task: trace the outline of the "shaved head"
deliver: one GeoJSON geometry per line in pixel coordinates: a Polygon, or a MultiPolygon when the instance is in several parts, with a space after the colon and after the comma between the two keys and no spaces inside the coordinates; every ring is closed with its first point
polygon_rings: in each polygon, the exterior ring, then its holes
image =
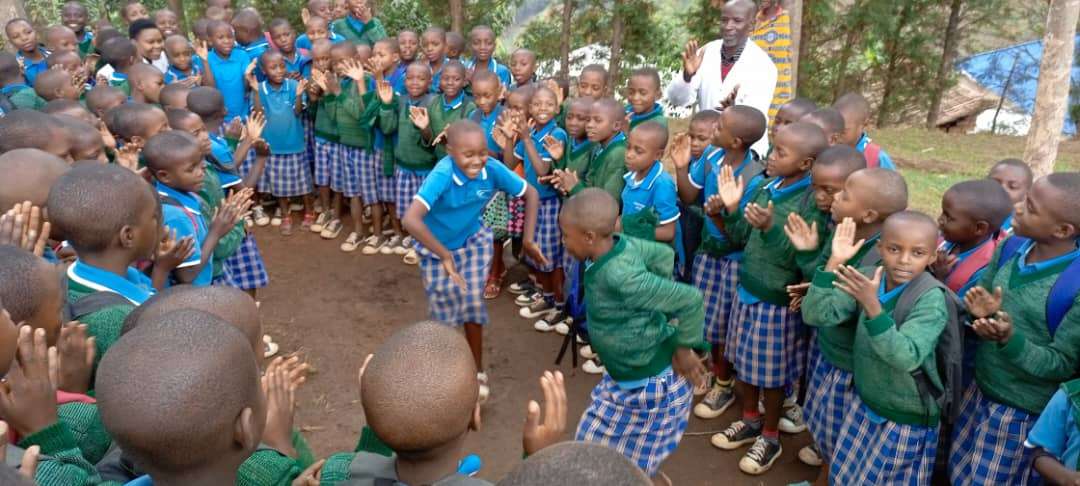
{"type": "Polygon", "coordinates": [[[561,212],[561,216],[566,223],[587,232],[592,232],[602,237],[613,234],[619,213],[618,204],[610,194],[600,188],[587,188],[570,198],[564,205],[561,212]]]}

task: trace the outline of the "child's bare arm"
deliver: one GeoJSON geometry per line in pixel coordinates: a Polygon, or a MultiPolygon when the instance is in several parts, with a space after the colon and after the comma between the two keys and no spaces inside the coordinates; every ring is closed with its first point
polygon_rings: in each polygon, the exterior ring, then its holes
{"type": "Polygon", "coordinates": [[[662,224],[656,227],[654,231],[654,237],[655,241],[670,242],[674,240],[676,232],[676,222],[669,222],[671,223],[662,224]]]}
{"type": "Polygon", "coordinates": [[[294,114],[298,116],[302,114],[305,107],[305,100],[304,96],[307,86],[307,81],[303,79],[298,81],[295,93],[294,110],[294,114]]]}
{"type": "Polygon", "coordinates": [[[1059,486],[1080,486],[1080,472],[1066,467],[1056,458],[1049,454],[1042,452],[1037,454],[1033,462],[1033,467],[1048,484],[1059,486]]]}
{"type": "Polygon", "coordinates": [[[265,169],[269,156],[271,152],[268,144],[265,140],[259,139],[251,143],[251,149],[255,151],[256,157],[254,163],[241,183],[244,188],[255,188],[265,169]]]}
{"type": "Polygon", "coordinates": [[[187,284],[194,281],[206,265],[211,263],[214,251],[218,242],[236,223],[240,222],[252,205],[253,189],[246,188],[233,194],[218,209],[211,224],[208,232],[200,247],[200,264],[177,269],[175,273],[177,280],[187,284]]]}

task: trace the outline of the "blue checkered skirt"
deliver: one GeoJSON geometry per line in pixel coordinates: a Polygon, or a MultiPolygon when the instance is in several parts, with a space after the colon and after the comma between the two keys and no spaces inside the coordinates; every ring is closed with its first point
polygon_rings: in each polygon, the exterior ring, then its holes
{"type": "Polygon", "coordinates": [[[786,306],[778,306],[763,301],[750,305],[743,304],[736,295],[732,316],[731,325],[738,328],[734,350],[726,350],[733,359],[733,363],[740,380],[751,385],[766,388],[779,388],[794,383],[798,378],[797,354],[795,349],[798,329],[801,324],[800,314],[791,312],[786,306]]]}
{"type": "Polygon", "coordinates": [[[382,171],[382,150],[378,149],[373,149],[365,152],[367,157],[361,157],[358,175],[359,179],[360,196],[364,204],[369,206],[380,202],[380,196],[378,184],[378,179],[382,171]]]}
{"type": "Polygon", "coordinates": [[[425,179],[425,175],[414,171],[397,167],[395,170],[395,209],[399,219],[403,219],[405,214],[425,179]]]}
{"type": "Polygon", "coordinates": [[[493,239],[490,229],[481,227],[479,231],[467,239],[464,246],[451,252],[456,270],[466,282],[466,288],[459,287],[450,277],[444,269],[439,258],[417,242],[422,280],[428,303],[430,319],[458,325],[466,323],[487,324],[489,320],[483,293],[493,255],[493,239]]]}
{"type": "Polygon", "coordinates": [[[738,276],[741,262],[727,258],[722,258],[720,270],[720,292],[718,312],[720,317],[726,320],[722,325],[725,330],[724,341],[725,346],[724,355],[728,362],[732,362],[740,329],[735,323],[733,313],[738,291],[738,276]]]}
{"type": "Polygon", "coordinates": [[[1023,486],[1029,484],[1029,471],[1033,458],[1031,449],[1024,446],[1024,441],[1039,416],[1006,405],[997,403],[985,397],[973,381],[966,391],[953,436],[949,459],[949,478],[953,485],[1016,485],[1023,486]]]}
{"type": "MultiPolygon", "coordinates": [[[[269,160],[267,166],[257,182],[256,189],[258,193],[267,193],[272,192],[272,188],[270,180],[270,175],[269,160]]],[[[254,165],[256,158],[255,150],[249,150],[245,157],[241,160],[239,170],[241,176],[246,177],[254,165]]]]}
{"type": "Polygon", "coordinates": [[[838,439],[830,466],[830,484],[843,485],[929,485],[933,470],[939,431],[938,426],[928,427],[899,424],[873,415],[859,397],[855,395],[838,439]]]}
{"type": "Polygon", "coordinates": [[[823,358],[819,358],[811,373],[807,390],[806,400],[803,408],[806,424],[823,457],[827,459],[831,459],[847,414],[851,409],[851,405],[855,392],[852,373],[836,367],[823,358]]]}
{"type": "Polygon", "coordinates": [[[248,233],[242,241],[236,252],[223,261],[224,272],[222,278],[226,285],[245,290],[250,290],[267,287],[269,279],[264,262],[253,235],[248,233]]]}
{"type": "Polygon", "coordinates": [[[706,341],[712,344],[726,344],[726,338],[729,332],[728,323],[730,321],[734,292],[737,284],[738,262],[725,258],[717,257],[704,253],[698,253],[693,260],[692,282],[702,293],[704,299],[705,325],[704,337],[706,341]]]}
{"type": "Polygon", "coordinates": [[[657,473],[662,463],[676,448],[686,428],[693,399],[692,387],[686,379],[678,376],[670,368],[659,375],[649,378],[644,387],[624,391],[606,372],[592,392],[590,404],[583,414],[577,428],[575,440],[596,443],[609,447],[623,454],[651,476],[657,473]]]}
{"type": "MultiPolygon", "coordinates": [[[[330,179],[330,188],[345,197],[362,197],[363,193],[361,177],[361,167],[370,164],[371,153],[360,148],[339,144],[337,148],[338,152],[332,163],[330,179]]],[[[374,180],[372,179],[372,188],[371,192],[374,193],[374,180]]]]}
{"type": "Polygon", "coordinates": [[[290,154],[275,154],[270,156],[263,178],[269,177],[270,193],[276,197],[290,197],[307,195],[312,192],[312,177],[306,153],[302,152],[290,154]]]}
{"type": "Polygon", "coordinates": [[[539,265],[526,255],[526,262],[530,267],[539,272],[552,272],[562,264],[562,249],[561,233],[558,221],[558,217],[561,206],[560,198],[552,198],[540,201],[537,216],[536,226],[534,239],[543,255],[548,261],[548,265],[539,265]]]}
{"type": "Polygon", "coordinates": [[[306,116],[301,116],[305,139],[305,150],[308,156],[309,163],[314,165],[315,149],[314,120],[306,116]]]}
{"type": "Polygon", "coordinates": [[[314,143],[314,181],[316,186],[326,187],[331,185],[331,181],[336,159],[340,158],[341,145],[335,142],[331,142],[317,139],[314,143]]]}

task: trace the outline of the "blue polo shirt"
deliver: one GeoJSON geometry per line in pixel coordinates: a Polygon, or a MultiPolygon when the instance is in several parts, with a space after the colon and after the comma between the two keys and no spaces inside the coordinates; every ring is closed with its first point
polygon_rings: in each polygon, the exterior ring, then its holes
{"type": "MultiPolygon", "coordinates": [[[[165,226],[175,231],[177,240],[191,236],[195,241],[193,254],[178,266],[177,269],[197,266],[202,262],[201,247],[208,234],[209,230],[203,218],[198,196],[191,193],[176,190],[159,182],[155,184],[158,194],[163,198],[167,197],[182,204],[180,206],[162,201],[162,207],[163,221],[165,226]]],[[[213,265],[207,264],[190,284],[198,286],[211,285],[213,277],[213,265]]]]}
{"type": "Polygon", "coordinates": [[[1026,439],[1024,445],[1029,448],[1040,447],[1056,458],[1068,469],[1075,470],[1080,458],[1080,431],[1073,415],[1070,400],[1064,390],[1059,389],[1051,398],[1038,418],[1026,439]]]}
{"type": "Polygon", "coordinates": [[[399,96],[403,96],[407,94],[407,91],[405,85],[408,63],[400,63],[391,73],[386,79],[393,88],[395,93],[399,96]]]}
{"type": "Polygon", "coordinates": [[[264,36],[248,44],[243,44],[237,41],[236,43],[236,47],[244,50],[251,59],[256,59],[271,47],[264,36]]]}
{"type": "Polygon", "coordinates": [[[654,103],[654,106],[647,112],[640,114],[634,113],[632,105],[626,104],[625,109],[626,113],[630,116],[631,123],[635,124],[640,121],[648,118],[658,113],[663,113],[663,107],[658,103],[654,103]]]}
{"type": "Polygon", "coordinates": [[[107,291],[116,293],[122,296],[134,305],[139,306],[156,293],[151,280],[148,276],[132,267],[128,267],[124,276],[118,275],[104,269],[90,265],[78,258],[67,270],[66,274],[70,282],[95,291],[107,291]]]}
{"type": "Polygon", "coordinates": [[[481,126],[485,132],[487,142],[488,150],[495,157],[501,159],[501,147],[495,141],[493,135],[495,125],[504,108],[503,104],[497,104],[490,114],[485,115],[479,108],[474,109],[467,117],[481,126]]]}
{"type": "Polygon", "coordinates": [[[299,81],[286,78],[280,86],[275,88],[267,80],[259,83],[258,95],[266,116],[266,125],[263,132],[263,137],[270,145],[272,154],[289,154],[305,152],[306,146],[301,118],[293,111],[297,99],[296,90],[299,81]]]}
{"type": "Polygon", "coordinates": [[[238,117],[247,117],[249,107],[244,76],[245,71],[251,60],[250,56],[238,46],[231,51],[228,58],[222,58],[215,50],[211,50],[208,57],[209,65],[215,81],[215,85],[223,96],[226,109],[226,122],[238,117]]]}
{"type": "Polygon", "coordinates": [[[432,68],[432,79],[430,91],[432,93],[437,93],[441,92],[441,75],[449,59],[444,57],[441,68],[436,71],[432,68]]]}
{"type": "Polygon", "coordinates": [[[625,185],[622,194],[622,212],[624,216],[632,215],[651,208],[655,209],[659,218],[659,226],[677,221],[680,215],[676,185],[671,176],[664,171],[660,161],[656,161],[643,179],[638,181],[634,172],[628,172],[624,175],[625,185]]]}
{"type": "Polygon", "coordinates": [[[1017,264],[1021,275],[1027,275],[1067,262],[1071,262],[1080,256],[1080,247],[1070,252],[1041,262],[1031,263],[1026,262],[1028,256],[1035,243],[1033,240],[1029,240],[1023,243],[1018,252],[1017,264]]]}
{"type": "MultiPolygon", "coordinates": [[[[878,159],[879,163],[879,167],[896,171],[896,165],[882,147],[879,153],[878,159]]],[[[860,153],[864,153],[867,146],[871,141],[867,134],[863,133],[855,147],[860,153]]]]}
{"type": "MultiPolygon", "coordinates": [[[[691,165],[688,175],[690,184],[702,191],[702,197],[704,201],[718,193],[717,175],[719,174],[724,157],[725,151],[721,148],[710,145],[706,149],[699,161],[691,165]]],[[[704,218],[706,230],[709,236],[723,241],[726,237],[709,217],[704,218]]],[[[752,155],[748,150],[743,160],[734,170],[734,177],[739,177],[752,162],[752,155]]],[[[747,193],[751,192],[748,187],[747,193]]]]}
{"type": "Polygon", "coordinates": [[[48,69],[47,60],[50,53],[43,48],[39,47],[38,50],[43,56],[40,61],[33,61],[25,57],[25,55],[20,51],[16,52],[16,58],[23,63],[24,76],[30,86],[33,86],[37,75],[41,72],[48,69]]]}
{"type": "Polygon", "coordinates": [[[439,241],[450,251],[463,247],[467,239],[480,230],[482,213],[497,191],[504,191],[512,197],[522,197],[528,188],[527,183],[502,163],[490,157],[485,167],[476,178],[470,179],[458,168],[451,156],[441,159],[427,176],[414,198],[429,210],[423,221],[439,241]]]}
{"type": "MultiPolygon", "coordinates": [[[[295,42],[295,46],[297,50],[301,49],[310,51],[312,44],[306,33],[298,36],[295,42]]],[[[345,40],[343,36],[332,31],[332,22],[331,24],[328,39],[333,44],[339,43],[345,40]]]]}
{"type": "MultiPolygon", "coordinates": [[[[494,58],[490,58],[487,64],[487,69],[496,74],[503,86],[509,88],[512,82],[512,76],[508,67],[499,63],[494,58]]],[[[467,69],[473,69],[476,65],[476,60],[471,58],[465,60],[463,63],[467,69]]]]}
{"type": "MultiPolygon", "coordinates": [[[[532,129],[530,135],[541,158],[551,164],[555,161],[543,143],[544,138],[549,135],[563,143],[565,148],[569,148],[569,138],[565,131],[558,126],[554,119],[543,126],[532,129]]],[[[524,163],[526,181],[538,191],[540,199],[544,200],[559,197],[559,194],[552,185],[539,182],[535,169],[526,154],[524,143],[520,141],[516,144],[513,155],[524,163]]]]}
{"type": "MultiPolygon", "coordinates": [[[[225,138],[219,133],[210,133],[209,136],[211,144],[211,153],[216,160],[221,164],[230,167],[235,165],[232,149],[225,138]]],[[[242,182],[242,178],[230,171],[218,169],[214,164],[207,164],[207,168],[214,169],[219,178],[222,188],[228,188],[236,185],[242,182]]]]}
{"type": "Polygon", "coordinates": [[[164,75],[164,80],[165,84],[170,84],[187,79],[192,76],[197,76],[202,74],[204,68],[202,59],[196,56],[192,58],[191,75],[187,74],[177,69],[170,64],[164,75]]]}
{"type": "Polygon", "coordinates": [[[303,74],[307,64],[311,63],[311,59],[298,51],[293,53],[293,59],[283,56],[288,74],[289,73],[299,73],[303,74]]]}

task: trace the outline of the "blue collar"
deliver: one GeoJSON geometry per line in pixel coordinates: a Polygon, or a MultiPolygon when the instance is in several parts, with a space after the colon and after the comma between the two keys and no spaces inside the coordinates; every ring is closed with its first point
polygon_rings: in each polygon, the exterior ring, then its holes
{"type": "Polygon", "coordinates": [[[616,133],[608,143],[600,145],[598,145],[598,149],[601,151],[606,149],[617,142],[621,140],[625,140],[626,138],[625,132],[621,132],[616,133]]]}
{"type": "MultiPolygon", "coordinates": [[[[490,57],[486,67],[486,69],[494,73],[497,72],[497,68],[500,66],[493,56],[491,59],[490,57]]],[[[468,68],[474,68],[477,64],[476,58],[471,58],[462,63],[468,68]]]]}
{"type": "Polygon", "coordinates": [[[883,275],[878,291],[878,296],[880,304],[885,304],[898,297],[908,285],[910,281],[894,288],[892,290],[886,291],[886,277],[883,275]]]}
{"type": "Polygon", "coordinates": [[[651,190],[656,181],[660,176],[663,170],[662,164],[659,160],[655,161],[646,174],[644,178],[639,181],[636,178],[636,173],[633,171],[628,171],[624,176],[627,186],[633,189],[636,189],[644,186],[647,189],[651,190]]]}
{"type": "MultiPolygon", "coordinates": [[[[956,255],[958,262],[962,262],[973,254],[983,246],[994,239],[994,235],[991,235],[967,251],[959,253],[956,255]]],[[[949,254],[956,246],[954,242],[945,241],[942,245],[942,250],[949,254]]]]}
{"type": "MultiPolygon", "coordinates": [[[[475,179],[469,179],[458,167],[455,161],[449,156],[446,157],[450,159],[452,167],[452,181],[458,186],[464,186],[468,181],[477,180],[475,179]]],[[[486,180],[488,176],[485,165],[477,179],[486,180]]],[[[502,163],[494,159],[489,157],[487,163],[502,163]]]]}
{"type": "Polygon", "coordinates": [[[572,150],[573,151],[581,150],[580,149],[590,143],[587,136],[580,141],[571,138],[572,150]]]}
{"type": "Polygon", "coordinates": [[[87,41],[91,41],[94,39],[94,35],[92,31],[89,27],[84,27],[84,32],[81,38],[77,37],[77,43],[82,43],[87,41]]]}
{"type": "Polygon", "coordinates": [[[634,113],[631,105],[627,105],[626,109],[628,114],[630,114],[631,118],[631,122],[636,122],[654,116],[664,108],[658,103],[654,103],[654,106],[650,110],[645,113],[641,114],[634,113]]]}
{"type": "Polygon", "coordinates": [[[19,84],[14,84],[6,86],[0,89],[0,93],[7,95],[19,89],[29,88],[28,84],[22,83],[17,83],[19,84]]]}
{"type": "Polygon", "coordinates": [[[444,110],[453,110],[459,108],[464,102],[465,94],[463,90],[454,98],[448,101],[445,94],[442,95],[442,105],[444,110]]]}
{"type": "Polygon", "coordinates": [[[777,197],[801,190],[811,185],[811,179],[810,174],[805,174],[802,178],[795,183],[783,188],[778,187],[786,178],[777,178],[767,186],[765,189],[769,191],[771,197],[777,197]]]}
{"type": "Polygon", "coordinates": [[[1033,240],[1029,240],[1020,247],[1017,260],[1019,268],[1020,274],[1028,274],[1039,271],[1066,262],[1070,262],[1080,256],[1080,248],[1075,249],[1067,253],[1050,259],[1035,263],[1027,263],[1027,258],[1035,244],[1033,240]]]}
{"type": "Polygon", "coordinates": [[[710,144],[705,148],[703,152],[694,162],[707,162],[718,163],[725,152],[723,148],[714,146],[710,144]]]}
{"type": "Polygon", "coordinates": [[[542,126],[536,128],[532,130],[532,135],[533,139],[538,141],[542,140],[557,128],[557,124],[553,118],[546,124],[542,126]]]}
{"type": "Polygon", "coordinates": [[[244,44],[237,41],[236,44],[239,47],[247,51],[258,48],[265,47],[269,48],[269,44],[264,38],[260,38],[260,39],[247,44],[244,44]]]}
{"type": "Polygon", "coordinates": [[[188,210],[196,214],[201,214],[198,198],[195,194],[183,191],[180,191],[165,185],[159,181],[154,184],[159,195],[170,197],[178,201],[188,210]]]}
{"type": "Polygon", "coordinates": [[[426,98],[426,95],[422,95],[421,97],[414,99],[410,97],[407,97],[406,100],[409,106],[420,106],[426,98]]]}
{"type": "Polygon", "coordinates": [[[360,20],[350,14],[345,17],[346,21],[356,32],[358,34],[362,33],[367,23],[360,20]]]}
{"type": "Polygon", "coordinates": [[[861,135],[857,143],[855,148],[860,152],[864,152],[866,145],[872,141],[865,132],[861,134],[861,135]]]}
{"type": "MultiPolygon", "coordinates": [[[[30,61],[34,64],[45,63],[50,53],[49,51],[39,46],[37,50],[43,55],[43,59],[39,61],[30,61]]],[[[17,51],[16,54],[17,59],[26,59],[26,58],[22,51],[17,51]]]]}
{"type": "Polygon", "coordinates": [[[124,81],[128,80],[128,75],[117,71],[114,71],[110,76],[110,81],[116,80],[117,81],[124,81]]]}
{"type": "Polygon", "coordinates": [[[178,79],[185,79],[190,76],[197,75],[201,74],[201,68],[199,62],[193,62],[191,66],[191,74],[187,74],[170,64],[167,70],[167,72],[173,76],[178,79]]]}
{"type": "Polygon", "coordinates": [[[485,115],[479,108],[475,108],[480,114],[481,119],[484,124],[490,124],[495,122],[503,110],[503,105],[497,104],[491,112],[492,113],[485,115]]]}
{"type": "Polygon", "coordinates": [[[260,89],[265,95],[269,95],[270,92],[274,92],[276,93],[281,92],[287,88],[290,80],[290,78],[285,78],[279,87],[275,88],[273,86],[267,79],[259,83],[260,89]]]}
{"type": "Polygon", "coordinates": [[[142,475],[124,484],[124,486],[153,486],[153,482],[152,478],[148,475],[142,475]]]}
{"type": "Polygon", "coordinates": [[[132,267],[128,267],[125,278],[100,268],[88,264],[78,259],[67,269],[67,275],[70,280],[88,288],[98,291],[109,291],[119,294],[135,305],[140,305],[156,293],[152,286],[146,285],[147,277],[132,267]]]}

